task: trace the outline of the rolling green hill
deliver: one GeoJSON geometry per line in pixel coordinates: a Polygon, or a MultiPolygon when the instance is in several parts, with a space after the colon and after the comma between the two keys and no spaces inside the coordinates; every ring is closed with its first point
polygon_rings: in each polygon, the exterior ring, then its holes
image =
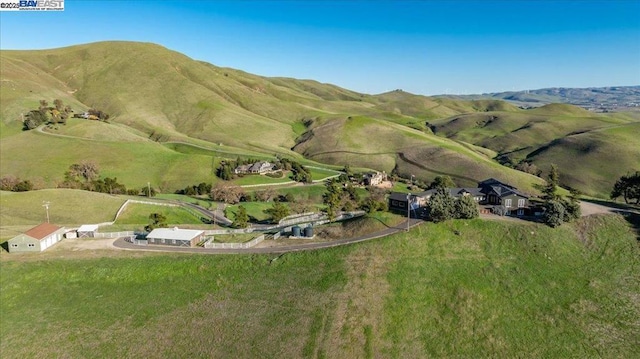
{"type": "MultiPolygon", "coordinates": [[[[54,186],[69,165],[82,159],[91,159],[99,163],[105,175],[117,176],[128,186],[137,186],[152,181],[171,191],[193,183],[211,180],[211,171],[217,157],[247,155],[271,157],[275,154],[328,163],[340,166],[345,164],[389,171],[395,168],[402,174],[429,181],[436,175],[449,174],[464,186],[489,176],[513,182],[517,187],[529,188],[537,179],[497,165],[493,157],[508,154],[515,160],[531,158],[543,168],[552,157],[530,155],[567,135],[633,123],[638,117],[622,115],[596,115],[568,105],[552,105],[525,111],[503,101],[487,100],[464,101],[415,95],[399,90],[377,95],[367,95],[310,80],[263,77],[198,61],[155,44],[130,42],[102,42],[56,49],[31,51],[1,51],[0,84],[2,92],[0,102],[1,172],[23,178],[41,180],[48,186],[54,186]],[[110,124],[75,120],[50,131],[57,137],[21,132],[21,114],[37,107],[40,99],[51,101],[57,97],[79,112],[95,107],[110,114],[110,124]],[[182,152],[184,146],[162,146],[156,143],[185,143],[202,147],[208,153],[182,152]]],[[[582,184],[568,178],[569,184],[592,194],[603,194],[614,182],[581,188],[582,184]]],[[[595,169],[590,162],[583,162],[585,183],[595,169]]],[[[632,163],[620,162],[620,172],[610,172],[612,178],[627,171],[632,163]]]]}
{"type": "Polygon", "coordinates": [[[617,177],[639,167],[640,142],[637,140],[639,119],[635,116],[627,114],[596,114],[571,105],[561,104],[550,104],[535,109],[511,111],[493,111],[482,113],[469,113],[432,121],[434,131],[438,135],[490,149],[514,163],[524,160],[530,161],[545,170],[553,163],[560,165],[561,172],[566,174],[562,184],[576,188],[590,195],[606,197],[617,177]],[[629,138],[620,138],[625,134],[629,138]]]}

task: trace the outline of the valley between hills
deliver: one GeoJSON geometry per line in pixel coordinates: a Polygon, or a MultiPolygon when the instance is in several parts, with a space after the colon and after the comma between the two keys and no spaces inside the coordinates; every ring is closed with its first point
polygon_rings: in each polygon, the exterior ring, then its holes
{"type": "MultiPolygon", "coordinates": [[[[359,244],[303,252],[215,255],[118,250],[106,239],[70,238],[41,253],[0,253],[0,351],[4,357],[253,358],[585,357],[633,358],[640,357],[640,275],[640,223],[636,209],[618,204],[623,214],[590,214],[554,229],[534,221],[473,219],[426,223],[404,230],[404,214],[376,211],[358,220],[319,227],[331,240],[391,229],[398,233],[359,244]]],[[[0,191],[0,242],[26,231],[46,218],[59,225],[77,228],[80,223],[105,223],[104,231],[143,230],[153,211],[165,215],[166,225],[203,229],[218,228],[185,207],[158,206],[175,201],[221,213],[217,202],[197,191],[219,185],[242,186],[253,196],[273,195],[268,201],[242,202],[252,222],[263,222],[276,197],[303,212],[321,209],[327,179],[339,176],[346,166],[356,173],[383,171],[397,179],[392,191],[418,190],[438,176],[449,176],[457,186],[475,186],[478,181],[494,177],[537,196],[552,163],[558,166],[562,187],[581,191],[589,201],[606,201],[617,178],[640,167],[640,113],[632,108],[601,114],[566,103],[548,91],[467,98],[427,97],[398,90],[376,95],[364,94],[310,80],[263,77],[206,63],[151,43],[103,42],[49,50],[0,52],[0,174],[33,184],[26,192],[0,191]],[[238,158],[304,164],[308,184],[293,183],[290,177],[247,176],[225,180],[216,175],[223,164],[238,158]],[[116,195],[63,187],[73,166],[88,161],[113,181],[99,185],[124,185],[135,193],[116,195]],[[25,114],[54,99],[64,102],[80,117],[24,130],[25,114]],[[140,199],[157,191],[155,202],[134,203],[122,210],[129,199],[140,199]]],[[[228,217],[239,217],[239,204],[226,206],[228,217]]],[[[637,87],[615,90],[615,96],[633,94],[637,87]]],[[[248,241],[250,234],[234,234],[229,241],[248,241]]],[[[354,197],[368,195],[367,189],[357,187],[354,197]]]]}

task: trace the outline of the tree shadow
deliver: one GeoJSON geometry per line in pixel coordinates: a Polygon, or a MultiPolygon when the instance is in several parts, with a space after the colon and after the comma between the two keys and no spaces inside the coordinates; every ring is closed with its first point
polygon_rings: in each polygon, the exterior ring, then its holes
{"type": "Polygon", "coordinates": [[[626,211],[614,211],[614,213],[617,213],[623,216],[627,222],[631,225],[632,228],[635,232],[637,236],[637,240],[640,241],[640,214],[638,213],[626,211]]]}

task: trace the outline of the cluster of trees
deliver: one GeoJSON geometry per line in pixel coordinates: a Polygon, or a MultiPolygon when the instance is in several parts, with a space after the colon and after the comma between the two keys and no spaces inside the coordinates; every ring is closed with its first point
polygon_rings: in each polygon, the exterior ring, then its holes
{"type": "Polygon", "coordinates": [[[279,195],[274,189],[270,188],[255,192],[254,194],[245,192],[243,188],[238,186],[234,186],[218,183],[210,189],[209,195],[212,200],[222,202],[229,204],[236,204],[240,202],[249,202],[253,201],[266,202],[274,201],[275,202],[294,202],[295,200],[294,196],[290,193],[279,195]]]}
{"type": "Polygon", "coordinates": [[[436,192],[430,199],[426,209],[429,217],[433,222],[440,222],[452,219],[470,219],[477,218],[479,214],[478,206],[472,196],[463,196],[458,199],[454,198],[450,193],[447,187],[437,187],[436,192]]]}
{"type": "Polygon", "coordinates": [[[146,226],[145,227],[145,231],[150,232],[154,229],[156,228],[160,228],[167,227],[167,220],[166,216],[161,213],[151,213],[149,216],[150,223],[146,226]]]}
{"type": "Polygon", "coordinates": [[[248,196],[242,188],[238,186],[232,186],[220,183],[218,183],[210,190],[210,198],[215,201],[223,202],[229,204],[236,204],[242,201],[247,201],[248,196]]]}
{"type": "Polygon", "coordinates": [[[517,163],[516,164],[508,154],[504,154],[499,156],[495,158],[498,162],[504,166],[508,167],[527,173],[540,177],[542,172],[534,163],[529,160],[523,160],[517,163]]]}
{"type": "Polygon", "coordinates": [[[578,219],[581,215],[581,209],[579,203],[580,192],[576,190],[571,190],[569,198],[565,198],[557,193],[557,188],[559,184],[559,173],[555,165],[551,165],[551,169],[547,177],[546,184],[542,189],[545,211],[543,218],[543,222],[551,227],[555,227],[559,226],[564,222],[570,222],[578,219]]]}
{"type": "Polygon", "coordinates": [[[385,198],[386,193],[384,190],[373,187],[368,188],[369,196],[361,200],[356,188],[350,181],[348,176],[340,176],[337,178],[332,178],[327,180],[325,184],[326,191],[323,195],[323,202],[326,206],[325,210],[330,220],[336,219],[338,211],[352,211],[360,208],[368,213],[379,211],[383,211],[387,209],[387,202],[385,198]]]}
{"type": "Polygon", "coordinates": [[[446,175],[442,175],[444,176],[436,176],[432,182],[428,185],[427,189],[431,190],[432,189],[448,188],[452,188],[456,186],[452,179],[448,176],[446,175]]]}
{"type": "Polygon", "coordinates": [[[616,182],[612,191],[610,195],[611,199],[616,199],[621,196],[624,198],[625,203],[629,204],[635,202],[636,205],[640,204],[640,171],[636,171],[635,173],[621,176],[616,182]]]}
{"type": "Polygon", "coordinates": [[[241,165],[249,164],[257,162],[259,160],[244,160],[239,157],[234,161],[229,161],[225,160],[221,161],[220,165],[216,170],[216,176],[224,180],[233,180],[236,176],[234,172],[235,168],[241,165]]]}
{"type": "Polygon", "coordinates": [[[323,195],[323,202],[326,206],[326,213],[331,221],[335,219],[338,211],[352,211],[356,209],[360,199],[355,187],[349,182],[342,182],[340,178],[332,178],[327,180],[325,185],[326,191],[323,195]]]}
{"type": "Polygon", "coordinates": [[[295,161],[290,160],[283,157],[277,165],[283,170],[287,171],[291,171],[291,179],[297,182],[308,183],[312,183],[312,176],[309,170],[301,164],[295,161]]]}
{"type": "Polygon", "coordinates": [[[208,195],[211,193],[212,189],[212,185],[203,182],[197,185],[188,186],[183,189],[180,189],[174,192],[177,194],[190,195],[208,195]]]}
{"type": "MultiPolygon", "coordinates": [[[[64,104],[62,100],[56,98],[53,102],[53,106],[50,106],[47,100],[40,100],[38,109],[31,110],[24,116],[23,123],[23,130],[29,130],[34,129],[43,124],[55,124],[60,123],[65,124],[72,112],[74,112],[71,106],[64,104]]],[[[110,115],[100,110],[94,109],[88,109],[85,119],[86,118],[94,120],[107,121],[110,115]]],[[[73,117],[84,117],[83,115],[77,114],[73,117]]]]}
{"type": "Polygon", "coordinates": [[[112,178],[108,177],[100,178],[99,167],[94,161],[83,161],[71,165],[65,173],[65,180],[57,185],[60,188],[66,188],[79,189],[96,192],[112,194],[121,194],[136,195],[153,196],[157,195],[155,189],[145,186],[140,189],[129,189],[123,184],[118,182],[117,177],[112,178]]]}
{"type": "Polygon", "coordinates": [[[25,116],[23,123],[24,130],[30,130],[35,128],[42,124],[49,123],[61,123],[66,124],[66,120],[73,111],[69,105],[64,105],[63,101],[59,99],[55,99],[53,103],[55,106],[49,106],[49,103],[45,100],[40,100],[39,107],[38,109],[29,111],[25,116]]]}
{"type": "Polygon", "coordinates": [[[263,213],[270,215],[272,223],[278,223],[282,219],[290,215],[290,210],[288,206],[281,202],[274,202],[271,208],[265,209],[263,213]]]}
{"type": "Polygon", "coordinates": [[[20,192],[24,192],[29,191],[34,189],[34,186],[32,182],[28,180],[21,180],[16,177],[11,175],[7,175],[0,178],[0,190],[7,191],[20,192]]]}

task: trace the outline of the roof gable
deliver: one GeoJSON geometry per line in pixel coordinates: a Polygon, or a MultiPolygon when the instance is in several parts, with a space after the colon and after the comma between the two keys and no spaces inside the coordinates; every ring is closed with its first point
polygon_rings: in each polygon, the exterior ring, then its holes
{"type": "Polygon", "coordinates": [[[62,228],[48,223],[43,223],[33,228],[24,233],[28,236],[40,240],[60,230],[62,228]]]}

